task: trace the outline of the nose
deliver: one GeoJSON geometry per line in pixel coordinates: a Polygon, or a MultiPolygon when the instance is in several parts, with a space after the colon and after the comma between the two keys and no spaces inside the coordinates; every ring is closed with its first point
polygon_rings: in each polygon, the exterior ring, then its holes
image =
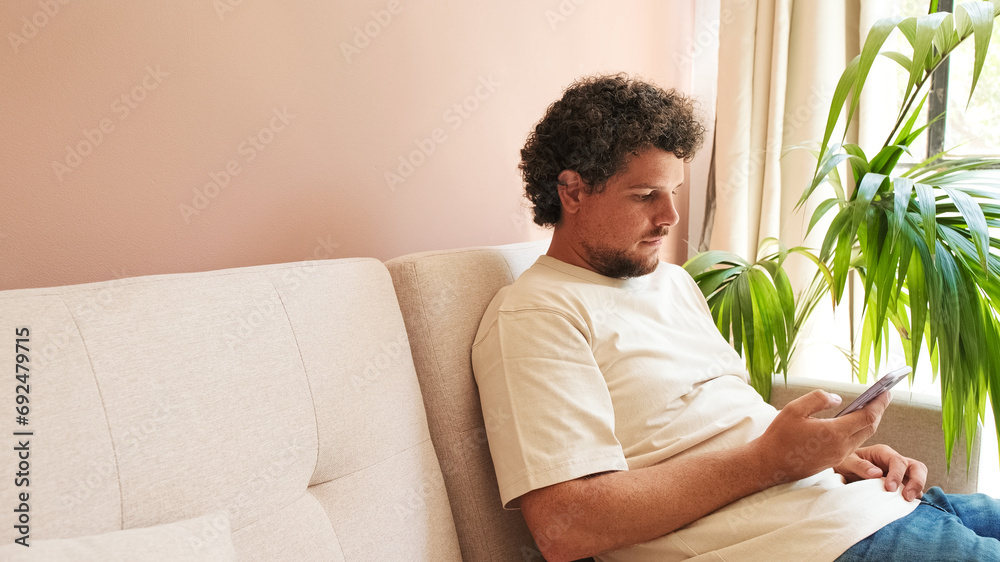
{"type": "Polygon", "coordinates": [[[677,223],[679,219],[679,215],[675,203],[675,197],[672,193],[667,196],[662,198],[653,218],[655,226],[671,226],[677,223]]]}

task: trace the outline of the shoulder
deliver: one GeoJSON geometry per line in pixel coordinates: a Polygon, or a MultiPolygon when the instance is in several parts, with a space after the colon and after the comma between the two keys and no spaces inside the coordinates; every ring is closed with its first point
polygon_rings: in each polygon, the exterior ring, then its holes
{"type": "Polygon", "coordinates": [[[559,269],[545,264],[543,259],[533,265],[511,284],[500,289],[489,304],[482,318],[474,345],[478,344],[492,333],[499,322],[517,320],[526,326],[530,320],[543,323],[558,319],[559,322],[566,322],[578,330],[583,331],[586,323],[583,319],[588,282],[559,269]]]}
{"type": "Polygon", "coordinates": [[[509,286],[499,291],[495,300],[500,312],[515,312],[523,310],[541,310],[562,311],[575,308],[581,291],[586,291],[591,284],[586,280],[574,276],[540,261],[534,264],[509,286]]]}

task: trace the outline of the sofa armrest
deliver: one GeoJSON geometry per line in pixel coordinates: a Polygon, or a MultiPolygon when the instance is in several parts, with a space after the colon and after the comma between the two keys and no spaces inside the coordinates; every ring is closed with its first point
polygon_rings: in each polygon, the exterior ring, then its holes
{"type": "MultiPolygon", "coordinates": [[[[927,486],[939,486],[948,493],[973,493],[977,490],[982,428],[978,427],[972,439],[971,456],[967,465],[965,450],[966,436],[962,436],[954,448],[950,472],[947,467],[942,424],[940,401],[934,397],[909,392],[900,386],[892,391],[893,400],[883,416],[878,431],[866,444],[887,444],[904,455],[924,462],[928,468],[927,486]]],[[[787,384],[781,377],[776,377],[773,382],[771,404],[779,409],[792,400],[817,388],[836,393],[842,397],[845,405],[855,399],[867,387],[858,384],[803,378],[790,379],[787,384]]],[[[819,413],[816,417],[833,417],[837,409],[819,413]]]]}

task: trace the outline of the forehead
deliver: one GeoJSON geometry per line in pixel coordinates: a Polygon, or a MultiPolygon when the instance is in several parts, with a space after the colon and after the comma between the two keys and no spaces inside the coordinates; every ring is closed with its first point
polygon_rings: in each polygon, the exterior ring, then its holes
{"type": "Polygon", "coordinates": [[[624,166],[608,180],[608,187],[615,186],[622,188],[628,188],[635,185],[640,184],[663,188],[673,188],[683,182],[684,176],[684,162],[672,154],[661,149],[653,147],[645,149],[628,159],[624,166]]]}

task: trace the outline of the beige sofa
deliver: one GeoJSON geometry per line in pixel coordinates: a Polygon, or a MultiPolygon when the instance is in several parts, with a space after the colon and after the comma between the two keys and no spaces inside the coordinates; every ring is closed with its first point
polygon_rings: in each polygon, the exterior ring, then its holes
{"type": "MultiPolygon", "coordinates": [[[[483,427],[504,422],[501,416],[481,413],[468,354],[480,316],[497,289],[515,279],[545,248],[545,241],[507,246],[416,254],[381,263],[372,259],[347,259],[272,265],[198,273],[151,276],[73,286],[0,292],[0,347],[5,348],[8,380],[0,389],[2,419],[0,510],[8,514],[0,523],[0,558],[52,549],[44,558],[126,555],[122,559],[349,560],[541,560],[519,513],[502,511],[483,427]],[[16,331],[28,328],[26,390],[14,378],[16,331]],[[27,425],[16,424],[16,395],[27,395],[27,425]],[[32,549],[14,544],[24,515],[32,549]],[[29,482],[17,487],[13,474],[26,471],[29,482]]],[[[931,481],[951,491],[975,490],[979,437],[968,478],[959,454],[949,476],[944,473],[938,408],[898,393],[878,437],[931,464],[931,481]]],[[[808,384],[776,388],[775,401],[781,403],[813,386],[808,384]]]]}

